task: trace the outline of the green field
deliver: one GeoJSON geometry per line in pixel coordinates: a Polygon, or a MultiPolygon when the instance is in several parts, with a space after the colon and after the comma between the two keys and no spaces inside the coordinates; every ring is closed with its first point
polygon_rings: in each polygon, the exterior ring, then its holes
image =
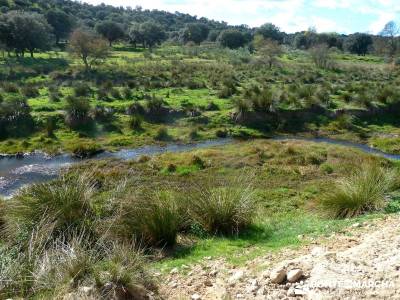
{"type": "Polygon", "coordinates": [[[218,135],[244,138],[269,136],[279,134],[313,134],[357,141],[372,145],[385,151],[399,153],[398,134],[396,110],[399,93],[397,71],[389,69],[379,57],[335,54],[335,69],[327,70],[316,68],[307,52],[290,50],[278,60],[277,67],[269,69],[257,62],[258,56],[241,50],[227,50],[212,46],[177,47],[173,46],[164,46],[151,53],[116,47],[113,56],[86,75],[79,62],[70,58],[66,53],[37,54],[35,59],[16,60],[11,58],[2,59],[2,78],[11,78],[2,82],[3,88],[0,93],[3,99],[26,98],[34,121],[34,127],[0,141],[0,152],[13,153],[38,149],[53,153],[65,151],[74,152],[74,146],[90,142],[94,148],[112,150],[139,146],[158,142],[157,135],[161,127],[168,130],[168,141],[188,142],[195,140],[214,138],[218,135]],[[79,128],[72,129],[64,123],[67,97],[77,94],[90,102],[92,121],[79,128]],[[154,112],[156,118],[148,114],[139,128],[135,129],[130,126],[129,106],[136,105],[146,109],[153,98],[160,101],[154,112]],[[243,118],[238,119],[239,102],[247,102],[243,118]],[[54,124],[50,136],[47,130],[47,119],[53,120],[54,124]],[[96,109],[112,111],[106,116],[94,114],[96,109]],[[372,118],[367,112],[374,112],[372,118]]]}

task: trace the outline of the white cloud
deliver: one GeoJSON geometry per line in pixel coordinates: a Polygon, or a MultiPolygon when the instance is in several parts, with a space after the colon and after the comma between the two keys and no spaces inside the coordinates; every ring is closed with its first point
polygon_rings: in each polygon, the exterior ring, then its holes
{"type": "Polygon", "coordinates": [[[177,11],[221,21],[225,21],[232,25],[247,24],[254,27],[270,21],[289,33],[304,30],[314,25],[320,31],[335,31],[339,32],[366,31],[377,33],[385,23],[395,18],[400,13],[400,0],[199,0],[195,1],[183,0],[89,0],[83,0],[93,4],[105,3],[118,6],[141,6],[146,9],[158,9],[173,12],[177,11]],[[352,20],[341,20],[337,13],[340,8],[353,13],[357,25],[352,26],[352,20]],[[356,28],[364,25],[364,28],[356,28]]]}

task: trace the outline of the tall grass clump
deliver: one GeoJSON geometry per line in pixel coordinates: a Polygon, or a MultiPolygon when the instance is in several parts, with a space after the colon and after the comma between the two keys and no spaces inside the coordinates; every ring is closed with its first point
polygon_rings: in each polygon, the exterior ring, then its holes
{"type": "Polygon", "coordinates": [[[217,187],[209,185],[205,187],[199,188],[197,194],[190,200],[189,209],[190,217],[195,224],[199,224],[203,229],[212,234],[237,234],[252,223],[257,211],[257,203],[255,193],[250,180],[244,180],[248,182],[243,185],[243,180],[237,179],[233,182],[217,187]]]}
{"type": "Polygon", "coordinates": [[[91,108],[89,100],[85,98],[80,98],[72,96],[66,98],[67,104],[65,108],[66,112],[65,120],[68,126],[72,128],[77,128],[81,126],[87,125],[90,121],[89,113],[91,108]]]}
{"type": "Polygon", "coordinates": [[[95,191],[95,185],[89,174],[84,173],[79,175],[75,174],[67,176],[62,176],[57,180],[52,182],[36,184],[24,189],[6,203],[5,231],[8,236],[17,236],[23,239],[28,238],[34,233],[41,236],[46,240],[56,238],[60,235],[70,231],[88,229],[93,222],[95,217],[94,211],[91,204],[92,197],[95,191]]]}
{"type": "Polygon", "coordinates": [[[322,198],[321,203],[322,207],[326,210],[329,215],[338,218],[343,218],[354,217],[365,213],[382,209],[386,204],[385,195],[394,189],[398,178],[394,171],[372,164],[355,171],[349,176],[337,181],[335,187],[322,198]]]}
{"type": "Polygon", "coordinates": [[[139,240],[147,246],[154,246],[158,247],[171,246],[175,244],[177,235],[181,227],[182,218],[178,204],[173,194],[163,191],[150,192],[144,191],[137,193],[127,193],[128,197],[123,200],[119,210],[114,219],[115,224],[111,226],[118,239],[127,240],[135,239],[139,240]]]}

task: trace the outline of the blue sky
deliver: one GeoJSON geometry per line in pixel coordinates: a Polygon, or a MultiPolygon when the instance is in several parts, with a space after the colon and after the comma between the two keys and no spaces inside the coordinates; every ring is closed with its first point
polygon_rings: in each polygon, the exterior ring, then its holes
{"type": "Polygon", "coordinates": [[[363,32],[378,33],[388,21],[395,20],[400,22],[400,0],[196,0],[83,0],[86,2],[94,4],[104,3],[119,6],[139,6],[150,9],[160,9],[173,12],[177,11],[208,18],[226,21],[230,24],[247,24],[253,27],[267,22],[271,22],[277,25],[283,30],[287,32],[301,31],[313,26],[320,32],[330,32],[335,31],[341,33],[363,32]]]}

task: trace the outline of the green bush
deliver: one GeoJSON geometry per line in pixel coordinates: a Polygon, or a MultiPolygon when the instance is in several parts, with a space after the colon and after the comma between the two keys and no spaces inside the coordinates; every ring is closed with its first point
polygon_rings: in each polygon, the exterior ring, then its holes
{"type": "Polygon", "coordinates": [[[117,100],[121,100],[122,98],[122,96],[120,92],[117,88],[112,88],[110,91],[111,96],[115,99],[117,100]]]}
{"type": "Polygon", "coordinates": [[[90,104],[88,99],[84,98],[80,98],[72,96],[68,96],[66,99],[67,103],[66,108],[66,124],[72,128],[76,128],[87,125],[92,120],[89,118],[90,104]]]}
{"type": "Polygon", "coordinates": [[[35,98],[39,96],[40,95],[39,91],[37,87],[30,85],[28,85],[21,88],[21,94],[28,98],[35,98]]]}
{"type": "Polygon", "coordinates": [[[33,131],[34,127],[34,121],[30,113],[31,109],[28,104],[26,99],[18,97],[14,98],[14,97],[7,100],[0,102],[0,138],[11,137],[25,136],[33,131]]]}
{"type": "Polygon", "coordinates": [[[2,86],[3,90],[7,93],[19,93],[19,90],[17,85],[13,83],[7,82],[3,83],[2,86]]]}
{"type": "Polygon", "coordinates": [[[129,122],[130,128],[135,129],[133,130],[138,130],[142,129],[143,119],[143,117],[138,114],[135,114],[131,116],[129,122]]]}
{"type": "Polygon", "coordinates": [[[73,87],[74,95],[77,97],[88,97],[91,93],[92,92],[90,87],[88,84],[84,83],[78,83],[73,87]]]}
{"type": "Polygon", "coordinates": [[[368,212],[380,210],[386,206],[385,195],[392,190],[397,182],[397,175],[391,170],[374,165],[369,165],[358,170],[349,176],[338,181],[332,189],[321,199],[321,204],[328,214],[337,218],[341,218],[354,217],[368,212]]]}
{"type": "Polygon", "coordinates": [[[237,234],[252,223],[257,211],[257,204],[255,194],[253,188],[249,185],[243,187],[243,181],[239,180],[236,181],[230,185],[226,185],[216,188],[210,186],[201,188],[190,200],[189,209],[190,215],[194,223],[200,224],[209,234],[237,234]]]}
{"type": "Polygon", "coordinates": [[[52,240],[75,230],[86,230],[90,227],[90,223],[94,221],[95,215],[91,203],[95,188],[94,182],[89,174],[85,173],[80,175],[63,176],[59,179],[53,182],[47,183],[35,184],[21,191],[6,204],[7,215],[5,217],[5,232],[10,236],[17,236],[29,239],[33,233],[38,240],[52,240]]]}
{"type": "Polygon", "coordinates": [[[143,191],[139,193],[131,192],[127,193],[128,197],[123,200],[121,206],[120,210],[115,217],[115,223],[114,232],[118,237],[129,241],[134,237],[148,246],[154,246],[158,247],[171,246],[175,244],[177,235],[181,227],[182,217],[176,200],[173,194],[163,191],[151,192],[143,191]]]}
{"type": "Polygon", "coordinates": [[[155,138],[156,140],[161,141],[169,141],[171,138],[166,127],[160,127],[157,131],[155,138]]]}

